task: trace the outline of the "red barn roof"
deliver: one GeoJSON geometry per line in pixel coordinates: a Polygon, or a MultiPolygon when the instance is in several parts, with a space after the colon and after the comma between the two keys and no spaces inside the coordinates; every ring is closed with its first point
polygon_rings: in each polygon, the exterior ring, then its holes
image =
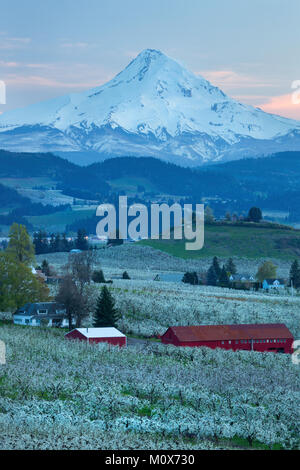
{"type": "Polygon", "coordinates": [[[108,338],[125,337],[125,335],[115,328],[113,327],[105,327],[99,328],[93,327],[91,328],[77,328],[66,334],[65,336],[70,335],[71,332],[77,331],[84,336],[89,339],[100,338],[108,338]]]}
{"type": "Polygon", "coordinates": [[[177,326],[169,328],[178,339],[180,342],[203,341],[217,341],[224,340],[247,339],[258,339],[271,338],[293,339],[293,336],[287,327],[283,324],[240,324],[238,325],[210,325],[188,326],[177,326]]]}

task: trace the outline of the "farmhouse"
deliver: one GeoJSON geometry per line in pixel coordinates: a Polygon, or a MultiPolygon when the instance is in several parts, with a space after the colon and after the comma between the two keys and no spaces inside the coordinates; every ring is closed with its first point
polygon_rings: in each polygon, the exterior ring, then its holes
{"type": "Polygon", "coordinates": [[[21,307],[14,313],[13,318],[15,324],[33,326],[50,326],[63,327],[68,326],[68,321],[66,313],[66,310],[64,306],[55,302],[43,302],[41,303],[28,303],[21,307]]]}
{"type": "Polygon", "coordinates": [[[229,276],[229,280],[231,281],[248,282],[255,282],[255,278],[253,275],[249,274],[232,274],[229,276]]]}
{"type": "Polygon", "coordinates": [[[263,282],[263,289],[267,290],[272,289],[284,288],[285,286],[285,280],[283,279],[265,279],[263,282]]]}
{"type": "Polygon", "coordinates": [[[241,324],[239,325],[212,325],[190,326],[180,326],[170,327],[161,338],[162,343],[178,346],[200,347],[205,346],[213,349],[218,348],[237,350],[270,351],[278,353],[292,353],[293,336],[287,327],[283,324],[241,324]]]}
{"type": "Polygon", "coordinates": [[[113,345],[120,346],[126,346],[127,342],[126,336],[114,327],[106,327],[104,328],[77,328],[67,333],[64,338],[69,339],[85,341],[91,343],[98,343],[105,342],[113,345]]]}
{"type": "Polygon", "coordinates": [[[60,284],[63,280],[63,276],[55,275],[51,275],[53,276],[46,276],[46,283],[49,285],[56,285],[60,284]]]}

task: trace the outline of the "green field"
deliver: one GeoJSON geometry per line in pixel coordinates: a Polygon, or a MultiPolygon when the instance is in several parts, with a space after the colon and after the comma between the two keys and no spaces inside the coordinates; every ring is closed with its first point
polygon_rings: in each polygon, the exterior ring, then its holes
{"type": "Polygon", "coordinates": [[[153,184],[146,178],[140,177],[124,177],[121,178],[109,180],[109,183],[114,190],[119,191],[123,190],[128,194],[134,194],[138,193],[138,186],[143,186],[147,192],[159,192],[157,187],[153,184]]]}
{"type": "Polygon", "coordinates": [[[182,258],[204,258],[216,256],[221,257],[226,257],[233,256],[253,259],[262,258],[293,259],[300,256],[300,231],[270,228],[233,226],[219,226],[209,225],[205,227],[205,240],[203,249],[199,251],[185,251],[185,241],[177,240],[144,240],[138,243],[150,246],[154,248],[168,253],[174,256],[182,258]]]}
{"type": "Polygon", "coordinates": [[[49,178],[43,177],[33,177],[31,178],[0,178],[0,183],[4,185],[8,186],[14,189],[31,189],[40,186],[44,187],[46,189],[51,189],[56,186],[57,182],[57,181],[54,180],[49,178]]]}
{"type": "Polygon", "coordinates": [[[85,219],[91,217],[95,214],[95,209],[86,209],[84,210],[73,210],[61,211],[46,215],[38,216],[27,216],[26,218],[34,227],[38,227],[40,229],[44,229],[48,231],[59,232],[64,232],[66,225],[70,224],[78,220],[85,219]]]}

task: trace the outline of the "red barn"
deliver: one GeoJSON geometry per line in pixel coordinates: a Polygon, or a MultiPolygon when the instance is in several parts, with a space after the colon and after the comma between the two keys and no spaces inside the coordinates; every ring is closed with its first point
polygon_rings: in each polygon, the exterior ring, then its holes
{"type": "Polygon", "coordinates": [[[293,336],[287,327],[283,324],[240,324],[238,325],[211,325],[189,326],[180,326],[170,327],[161,338],[162,343],[178,346],[198,347],[205,346],[213,349],[218,348],[237,350],[251,350],[263,352],[268,351],[279,353],[292,353],[293,336]]]}
{"type": "Polygon", "coordinates": [[[122,346],[126,346],[127,342],[126,336],[114,327],[106,327],[104,328],[77,328],[69,332],[65,336],[65,338],[74,340],[76,339],[89,342],[90,343],[99,343],[104,342],[121,347],[122,346]]]}

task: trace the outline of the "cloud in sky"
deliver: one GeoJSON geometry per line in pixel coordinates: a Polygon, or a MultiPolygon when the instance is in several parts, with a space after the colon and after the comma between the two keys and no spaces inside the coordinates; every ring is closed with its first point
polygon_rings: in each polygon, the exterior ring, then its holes
{"type": "Polygon", "coordinates": [[[16,62],[12,62],[4,61],[0,60],[0,67],[7,68],[13,68],[18,67],[18,63],[16,62]]]}
{"type": "Polygon", "coordinates": [[[86,42],[63,42],[60,46],[61,48],[68,49],[87,49],[97,47],[99,45],[86,42]]]}
{"type": "Polygon", "coordinates": [[[7,33],[3,32],[1,33],[0,34],[0,49],[3,50],[11,50],[23,48],[30,44],[31,42],[31,38],[27,37],[21,37],[9,36],[7,33]]]}
{"type": "Polygon", "coordinates": [[[245,89],[246,88],[274,87],[276,83],[272,83],[261,78],[256,77],[252,75],[248,75],[231,70],[205,70],[199,73],[199,74],[216,86],[225,90],[241,88],[245,89]]]}
{"type": "Polygon", "coordinates": [[[260,108],[269,113],[282,115],[293,119],[300,120],[300,103],[293,103],[292,93],[289,94],[272,97],[264,103],[259,105],[260,108]]]}
{"type": "Polygon", "coordinates": [[[37,86],[43,88],[53,88],[59,89],[63,88],[70,89],[87,89],[99,85],[95,82],[75,82],[61,81],[57,79],[44,77],[37,75],[32,75],[24,76],[15,74],[13,75],[9,75],[5,82],[9,86],[27,87],[34,88],[37,86]]]}

